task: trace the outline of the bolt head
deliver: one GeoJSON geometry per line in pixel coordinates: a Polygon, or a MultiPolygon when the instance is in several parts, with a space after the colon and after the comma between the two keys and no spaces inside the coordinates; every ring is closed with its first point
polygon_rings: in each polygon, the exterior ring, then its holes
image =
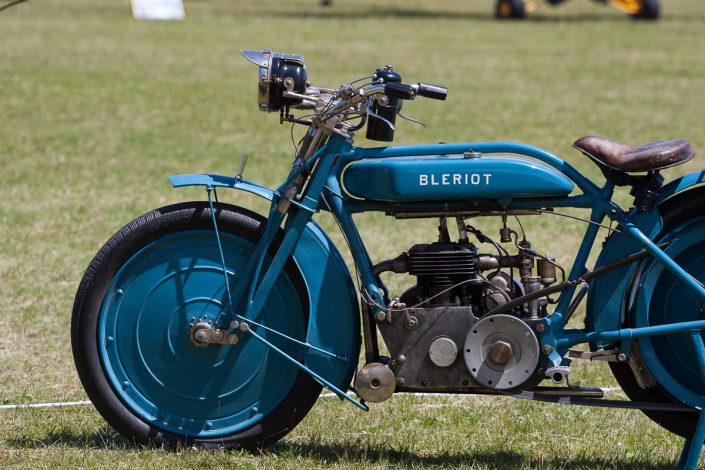
{"type": "Polygon", "coordinates": [[[553,347],[551,345],[547,344],[546,344],[542,346],[542,352],[544,355],[548,355],[553,351],[553,347]]]}
{"type": "Polygon", "coordinates": [[[224,337],[224,335],[223,330],[217,329],[212,331],[212,339],[215,341],[221,341],[224,337]]]}
{"type": "Polygon", "coordinates": [[[628,356],[624,353],[619,353],[617,356],[618,361],[623,362],[625,362],[628,358],[628,356]]]}
{"type": "Polygon", "coordinates": [[[537,323],[535,327],[535,330],[539,333],[543,333],[545,330],[545,325],[542,323],[537,323]]]}
{"type": "Polygon", "coordinates": [[[237,344],[239,340],[238,336],[234,333],[228,335],[227,336],[226,340],[228,344],[233,345],[237,344]]]}

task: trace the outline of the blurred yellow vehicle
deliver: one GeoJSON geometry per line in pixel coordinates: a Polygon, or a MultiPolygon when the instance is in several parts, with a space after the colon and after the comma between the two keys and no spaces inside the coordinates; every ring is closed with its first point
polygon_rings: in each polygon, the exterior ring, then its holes
{"type": "MultiPolygon", "coordinates": [[[[656,20],[659,16],[659,0],[592,0],[598,3],[606,4],[619,10],[631,16],[632,18],[644,20],[656,20]]],[[[497,0],[495,5],[495,17],[502,19],[521,19],[525,18],[527,14],[536,11],[540,5],[540,0],[497,0]]],[[[544,0],[549,4],[555,6],[567,0],[544,0]]],[[[332,0],[321,0],[321,6],[332,6],[332,0]]]]}
{"type": "MultiPolygon", "coordinates": [[[[659,16],[659,4],[658,0],[593,0],[599,3],[607,4],[627,14],[636,19],[651,20],[656,20],[659,16]]],[[[538,8],[539,4],[537,0],[497,0],[496,5],[495,14],[497,18],[506,19],[521,19],[538,8]]],[[[566,0],[546,0],[546,2],[552,5],[558,5],[566,0]]]]}

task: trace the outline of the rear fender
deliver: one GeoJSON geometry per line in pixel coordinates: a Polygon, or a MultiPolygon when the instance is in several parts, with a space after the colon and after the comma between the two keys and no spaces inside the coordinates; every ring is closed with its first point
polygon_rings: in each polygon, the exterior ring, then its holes
{"type": "MultiPolygon", "coordinates": [[[[304,357],[304,361],[307,366],[341,389],[347,390],[358,361],[360,342],[360,328],[359,307],[352,279],[343,258],[333,243],[316,222],[310,220],[301,236],[292,256],[301,273],[307,289],[310,306],[307,343],[346,359],[335,359],[309,348],[304,357]]],[[[268,188],[237,178],[219,175],[205,174],[171,175],[169,179],[175,189],[186,186],[222,187],[249,192],[268,200],[272,200],[274,192],[268,188]]]]}
{"type": "MultiPolygon", "coordinates": [[[[638,263],[632,263],[595,278],[591,283],[588,293],[586,316],[586,327],[588,331],[613,331],[622,328],[630,301],[630,288],[638,263]]],[[[663,226],[662,213],[662,203],[673,197],[695,189],[705,184],[705,171],[696,171],[670,182],[660,190],[657,209],[650,213],[638,214],[633,208],[629,215],[630,220],[647,236],[653,240],[659,233],[663,226]]],[[[627,234],[614,232],[606,241],[595,265],[595,269],[622,259],[643,249],[640,245],[627,234]]],[[[610,346],[609,342],[601,341],[590,345],[592,351],[610,346]]]]}

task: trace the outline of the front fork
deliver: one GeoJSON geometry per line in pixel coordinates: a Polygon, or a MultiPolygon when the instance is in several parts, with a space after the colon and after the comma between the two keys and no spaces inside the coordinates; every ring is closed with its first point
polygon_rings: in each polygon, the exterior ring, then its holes
{"type": "MultiPolygon", "coordinates": [[[[235,286],[230,285],[213,204],[214,188],[206,186],[217,244],[223,268],[228,307],[221,312],[214,326],[194,325],[191,337],[196,346],[207,346],[214,343],[234,347],[239,341],[238,334],[247,335],[264,344],[272,351],[308,374],[325,387],[364,410],[369,410],[365,404],[355,400],[334,384],[312,369],[268,340],[263,333],[277,336],[305,348],[327,356],[344,364],[351,359],[338,356],[309,343],[283,334],[259,322],[258,318],[270,293],[311,218],[317,212],[326,179],[344,148],[339,143],[323,147],[307,158],[297,158],[288,178],[280,188],[274,192],[266,225],[263,233],[235,286]],[[303,175],[320,156],[329,157],[320,159],[310,183],[300,198],[295,198],[304,179],[303,175]],[[284,236],[275,253],[270,250],[286,217],[284,236]],[[265,262],[269,253],[274,254],[270,262],[265,262]]],[[[314,150],[318,147],[316,137],[323,135],[319,131],[307,148],[314,150]]]]}

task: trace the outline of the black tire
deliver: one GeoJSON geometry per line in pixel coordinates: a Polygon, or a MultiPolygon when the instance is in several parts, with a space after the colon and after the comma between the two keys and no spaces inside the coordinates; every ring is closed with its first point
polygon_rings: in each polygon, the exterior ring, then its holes
{"type": "MultiPolygon", "coordinates": [[[[136,443],[172,446],[178,445],[216,447],[262,448],[280,439],[300,422],[315,403],[322,387],[307,374],[297,369],[289,375],[289,383],[293,384],[282,400],[272,405],[272,410],[258,422],[230,434],[226,431],[215,437],[175,433],[139,416],[132,405],[126,405],[125,401],[114,389],[99,350],[98,340],[101,309],[111,282],[123,266],[141,249],[169,235],[177,236],[187,230],[213,230],[211,211],[206,202],[187,202],[157,209],[134,220],[121,229],[104,245],[91,262],[79,286],[74,303],[71,329],[73,354],[79,377],[89,397],[103,418],[121,434],[136,443]]],[[[260,215],[234,206],[217,203],[215,212],[221,234],[231,234],[254,243],[258,240],[265,221],[260,215]]],[[[308,317],[308,299],[299,293],[306,292],[303,280],[293,261],[289,260],[284,271],[298,293],[302,316],[308,317]]],[[[303,318],[303,326],[309,319],[303,318]]]]}
{"type": "Polygon", "coordinates": [[[495,15],[497,19],[523,19],[526,15],[525,5],[523,0],[498,0],[496,4],[495,15]]]}
{"type": "MultiPolygon", "coordinates": [[[[705,214],[705,188],[698,188],[676,196],[664,202],[659,208],[663,216],[664,223],[661,233],[665,234],[678,225],[694,217],[705,214]]],[[[634,376],[629,365],[610,362],[609,366],[616,380],[630,400],[640,402],[663,403],[679,403],[668,395],[664,390],[657,386],[645,389],[641,388],[634,376]]],[[[674,413],[643,410],[644,414],[662,427],[673,433],[685,438],[689,438],[693,436],[698,419],[699,413],[686,413],[680,412],[674,413]]],[[[628,319],[630,327],[632,320],[628,319]]]]}
{"type": "Polygon", "coordinates": [[[640,11],[631,16],[635,19],[644,20],[657,20],[660,14],[659,0],[640,0],[640,11]]]}

